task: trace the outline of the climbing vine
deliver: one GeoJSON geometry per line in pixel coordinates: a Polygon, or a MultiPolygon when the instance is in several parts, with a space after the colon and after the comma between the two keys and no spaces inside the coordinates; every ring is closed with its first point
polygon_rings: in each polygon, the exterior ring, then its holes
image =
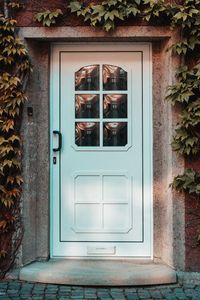
{"type": "Polygon", "coordinates": [[[184,173],[184,174],[176,176],[174,181],[172,185],[174,188],[180,191],[189,193],[190,194],[196,194],[199,198],[200,196],[200,171],[196,171],[192,169],[186,169],[184,173]]]}
{"type": "Polygon", "coordinates": [[[35,20],[39,22],[42,22],[43,26],[48,26],[48,27],[52,25],[53,24],[55,24],[57,19],[62,15],[63,15],[62,11],[60,9],[56,9],[55,11],[46,10],[43,12],[37,13],[35,16],[35,20]]]}
{"type": "Polygon", "coordinates": [[[24,5],[18,1],[5,1],[0,13],[0,277],[1,279],[13,264],[16,257],[19,246],[20,246],[23,234],[23,228],[21,220],[21,213],[20,198],[23,180],[21,174],[21,143],[20,130],[22,110],[23,105],[26,100],[25,88],[30,68],[30,64],[27,51],[22,41],[17,37],[16,30],[16,20],[9,16],[9,13],[20,8],[24,5]]]}
{"type": "Polygon", "coordinates": [[[198,154],[200,151],[200,113],[200,65],[198,64],[189,70],[186,66],[178,70],[177,75],[177,83],[174,85],[169,87],[169,94],[167,97],[172,103],[173,105],[177,104],[177,103],[181,105],[182,109],[180,116],[180,122],[176,131],[172,145],[172,149],[182,154],[190,155],[191,154],[198,154]]]}
{"type": "Polygon", "coordinates": [[[127,0],[122,1],[118,0],[102,1],[102,4],[96,4],[96,5],[92,2],[87,5],[83,2],[79,1],[70,1],[69,6],[71,12],[83,17],[85,21],[89,21],[91,26],[96,26],[101,25],[105,31],[109,31],[115,28],[115,23],[118,19],[123,21],[131,17],[135,17],[140,15],[141,11],[139,7],[142,1],[140,0],[131,1],[127,0]]]}
{"type": "MultiPolygon", "coordinates": [[[[173,29],[180,30],[180,41],[170,47],[174,54],[181,55],[183,64],[177,72],[177,82],[168,88],[167,100],[181,108],[179,123],[177,125],[172,143],[173,150],[187,157],[196,157],[200,152],[200,54],[200,0],[171,1],[157,0],[107,0],[96,3],[89,1],[70,0],[67,5],[71,13],[75,14],[88,24],[101,27],[108,32],[115,29],[118,24],[130,19],[134,19],[144,23],[155,25],[169,25],[173,29]]],[[[21,174],[21,145],[20,128],[23,104],[26,100],[25,89],[28,76],[31,67],[27,51],[22,41],[17,37],[16,22],[13,16],[16,9],[25,8],[22,0],[4,0],[0,6],[0,258],[1,278],[13,263],[23,236],[23,228],[21,220],[21,211],[20,198],[23,180],[21,174]]],[[[192,194],[199,198],[200,192],[200,172],[192,169],[186,169],[184,173],[174,178],[172,187],[179,191],[192,194]]],[[[35,21],[40,22],[44,26],[54,25],[65,16],[63,11],[55,8],[55,10],[47,10],[39,12],[35,15],[35,21]]]]}

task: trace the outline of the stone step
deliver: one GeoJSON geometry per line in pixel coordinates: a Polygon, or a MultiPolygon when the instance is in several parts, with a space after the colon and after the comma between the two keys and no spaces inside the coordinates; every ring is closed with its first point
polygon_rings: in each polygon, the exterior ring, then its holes
{"type": "Polygon", "coordinates": [[[116,260],[88,259],[51,259],[47,262],[35,262],[21,269],[19,275],[19,279],[25,281],[45,283],[62,284],[88,286],[129,286],[152,285],[175,283],[177,279],[175,271],[167,265],[159,263],[154,263],[148,260],[137,260],[130,259],[116,260]]]}

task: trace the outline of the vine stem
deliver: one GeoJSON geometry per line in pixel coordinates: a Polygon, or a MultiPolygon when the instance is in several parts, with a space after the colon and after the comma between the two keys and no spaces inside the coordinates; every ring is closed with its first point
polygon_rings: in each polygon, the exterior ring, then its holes
{"type": "Polygon", "coordinates": [[[8,0],[4,0],[4,14],[5,18],[8,18],[9,16],[8,4],[8,0]]]}

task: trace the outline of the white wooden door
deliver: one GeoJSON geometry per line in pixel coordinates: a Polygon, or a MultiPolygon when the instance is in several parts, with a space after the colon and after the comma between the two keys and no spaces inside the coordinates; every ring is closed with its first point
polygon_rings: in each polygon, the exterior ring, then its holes
{"type": "Polygon", "coordinates": [[[52,199],[51,221],[52,237],[52,256],[132,256],[151,257],[152,243],[151,174],[151,124],[150,79],[150,45],[105,45],[101,46],[95,45],[86,46],[80,45],[55,45],[53,49],[52,62],[52,85],[51,110],[52,138],[51,147],[56,149],[62,134],[62,146],[60,151],[52,151],[51,161],[52,165],[51,175],[52,199]]]}

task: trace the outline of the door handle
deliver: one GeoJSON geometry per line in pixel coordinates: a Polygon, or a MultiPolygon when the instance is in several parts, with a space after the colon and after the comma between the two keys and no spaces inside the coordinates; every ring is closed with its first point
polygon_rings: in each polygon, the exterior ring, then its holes
{"type": "Polygon", "coordinates": [[[59,131],[55,130],[54,129],[53,134],[59,135],[58,136],[58,147],[57,148],[53,148],[53,151],[56,152],[61,150],[62,146],[62,135],[59,131]]]}

